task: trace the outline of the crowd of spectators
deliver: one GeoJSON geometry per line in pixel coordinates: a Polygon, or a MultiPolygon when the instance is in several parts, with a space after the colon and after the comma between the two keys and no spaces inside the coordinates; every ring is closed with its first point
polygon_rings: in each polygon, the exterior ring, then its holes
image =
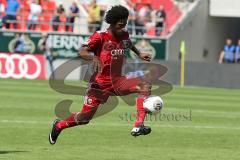
{"type": "MultiPolygon", "coordinates": [[[[7,29],[11,28],[10,24],[14,24],[12,28],[17,29],[17,24],[26,24],[26,29],[30,30],[34,30],[43,23],[48,23],[48,25],[51,25],[50,30],[55,31],[65,31],[70,32],[74,30],[74,25],[76,17],[79,17],[81,13],[77,1],[74,1],[68,9],[62,4],[54,4],[55,7],[52,11],[48,19],[48,22],[44,21],[46,16],[46,10],[44,7],[43,1],[45,3],[49,1],[56,2],[52,0],[0,0],[0,19],[2,23],[1,27],[7,29]],[[24,18],[18,19],[18,17],[24,17],[24,14],[27,14],[27,18],[25,20],[24,18]],[[23,5],[29,6],[27,7],[23,5]]],[[[126,5],[129,10],[130,14],[129,18],[128,27],[130,34],[139,35],[143,35],[147,33],[151,29],[155,28],[155,35],[160,36],[163,29],[165,25],[166,15],[163,5],[158,8],[154,10],[151,4],[140,4],[132,3],[131,0],[126,0],[127,5],[126,5]]],[[[95,0],[93,0],[89,3],[81,4],[88,14],[87,23],[88,21],[88,29],[90,33],[101,29],[101,25],[103,21],[103,18],[106,7],[104,7],[95,0]]]]}
{"type": "Polygon", "coordinates": [[[61,26],[65,27],[64,31],[73,31],[74,27],[74,25],[76,17],[79,17],[80,13],[79,7],[78,6],[76,2],[74,1],[71,5],[68,11],[68,13],[66,13],[65,9],[63,5],[64,4],[59,4],[59,5],[56,10],[53,17],[52,21],[52,25],[53,31],[58,31],[60,26],[61,26]]]}
{"type": "Polygon", "coordinates": [[[225,44],[223,49],[220,54],[219,59],[219,63],[240,63],[240,39],[238,40],[237,45],[234,45],[232,41],[233,40],[229,38],[227,39],[226,40],[226,44],[225,44]]]}
{"type": "Polygon", "coordinates": [[[164,10],[164,6],[162,5],[159,6],[159,8],[155,9],[150,5],[152,4],[139,4],[131,3],[131,1],[127,1],[129,12],[130,10],[130,13],[128,25],[128,29],[131,34],[142,35],[143,35],[149,31],[150,29],[155,28],[155,34],[156,36],[160,36],[160,35],[163,30],[165,26],[166,16],[166,14],[164,10]]]}

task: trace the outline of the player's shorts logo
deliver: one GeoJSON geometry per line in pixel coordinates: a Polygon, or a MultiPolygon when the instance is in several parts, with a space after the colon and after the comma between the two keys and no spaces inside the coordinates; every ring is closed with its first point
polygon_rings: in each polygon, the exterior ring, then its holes
{"type": "Polygon", "coordinates": [[[40,61],[34,56],[32,55],[28,55],[10,54],[1,54],[0,52],[0,78],[11,78],[20,79],[24,78],[29,79],[34,79],[38,78],[41,73],[41,65],[40,61]],[[29,67],[31,63],[34,67],[35,65],[34,69],[29,67]],[[31,69],[31,73],[30,71],[31,69]]]}
{"type": "Polygon", "coordinates": [[[93,101],[91,98],[88,98],[87,101],[88,104],[91,105],[93,101]]]}
{"type": "Polygon", "coordinates": [[[92,105],[93,103],[93,99],[87,96],[85,96],[84,104],[88,105],[92,105]]]}

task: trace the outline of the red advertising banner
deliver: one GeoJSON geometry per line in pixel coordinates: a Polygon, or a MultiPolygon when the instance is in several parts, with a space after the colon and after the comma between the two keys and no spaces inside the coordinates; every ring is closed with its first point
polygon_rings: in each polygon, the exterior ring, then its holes
{"type": "Polygon", "coordinates": [[[4,53],[0,53],[0,78],[4,78],[23,79],[31,79],[29,80],[36,79],[46,79],[45,59],[44,55],[38,54],[33,54],[35,55],[29,54],[16,54],[4,53]]]}

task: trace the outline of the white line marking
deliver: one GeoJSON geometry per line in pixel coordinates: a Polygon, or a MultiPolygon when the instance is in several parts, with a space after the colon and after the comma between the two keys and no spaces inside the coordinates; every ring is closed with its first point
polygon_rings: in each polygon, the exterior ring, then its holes
{"type": "MultiPolygon", "coordinates": [[[[218,126],[200,125],[173,125],[175,124],[169,125],[164,124],[158,123],[160,124],[150,124],[150,126],[160,127],[167,128],[186,128],[203,129],[217,129],[234,130],[240,130],[240,127],[234,127],[218,126]]],[[[32,121],[14,120],[0,120],[0,123],[15,123],[32,124],[44,124],[49,125],[53,123],[50,121],[32,121]]],[[[128,122],[124,123],[118,122],[120,123],[111,123],[101,122],[103,123],[98,122],[96,123],[95,121],[87,125],[94,126],[130,126],[133,124],[128,122]]]]}

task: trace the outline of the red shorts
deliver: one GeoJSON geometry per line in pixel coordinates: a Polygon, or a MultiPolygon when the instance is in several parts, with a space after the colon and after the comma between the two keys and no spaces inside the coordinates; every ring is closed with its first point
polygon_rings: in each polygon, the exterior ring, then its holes
{"type": "Polygon", "coordinates": [[[139,86],[142,82],[141,78],[139,77],[133,78],[129,78],[122,76],[123,77],[118,77],[113,79],[112,83],[101,83],[101,84],[94,82],[89,83],[89,87],[87,91],[84,104],[90,105],[92,106],[96,106],[100,104],[102,104],[106,102],[109,96],[122,96],[127,95],[133,93],[137,93],[137,86],[139,86]]]}

